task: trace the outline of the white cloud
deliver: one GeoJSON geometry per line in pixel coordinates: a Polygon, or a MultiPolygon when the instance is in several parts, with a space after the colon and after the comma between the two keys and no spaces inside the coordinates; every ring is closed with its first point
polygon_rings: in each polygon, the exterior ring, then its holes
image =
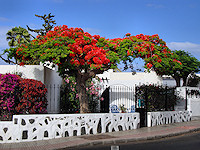
{"type": "Polygon", "coordinates": [[[58,3],[63,3],[65,1],[63,0],[52,0],[53,2],[58,3]]]}
{"type": "Polygon", "coordinates": [[[101,31],[101,30],[93,28],[83,28],[84,31],[90,33],[91,35],[95,35],[98,34],[99,35],[101,31]]]}
{"type": "Polygon", "coordinates": [[[167,45],[170,49],[175,50],[182,50],[187,51],[192,54],[192,55],[198,59],[200,59],[200,44],[193,43],[189,42],[169,42],[171,43],[167,43],[167,45]]]}
{"type": "Polygon", "coordinates": [[[2,17],[0,17],[0,22],[5,22],[10,21],[10,19],[2,17]]]}
{"type": "Polygon", "coordinates": [[[160,4],[154,4],[150,3],[145,5],[148,7],[155,8],[157,9],[158,8],[164,8],[164,5],[160,4]]]}

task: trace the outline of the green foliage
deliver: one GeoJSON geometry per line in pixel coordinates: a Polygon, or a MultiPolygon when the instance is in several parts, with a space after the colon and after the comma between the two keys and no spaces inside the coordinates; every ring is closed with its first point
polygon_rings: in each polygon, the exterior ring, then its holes
{"type": "Polygon", "coordinates": [[[6,62],[9,63],[15,63],[13,64],[17,63],[17,62],[13,62],[12,60],[13,58],[17,61],[16,54],[16,47],[20,45],[21,44],[28,44],[31,40],[31,36],[26,29],[19,26],[20,27],[15,27],[8,31],[6,35],[7,37],[6,39],[9,41],[8,44],[10,47],[9,49],[5,49],[3,53],[4,54],[0,54],[0,58],[6,62]],[[6,55],[5,54],[7,55],[7,59],[3,58],[2,55],[6,55]]]}
{"type": "Polygon", "coordinates": [[[10,47],[15,47],[19,45],[20,44],[26,44],[30,42],[31,40],[31,36],[26,29],[19,26],[20,27],[15,27],[8,31],[6,35],[7,37],[6,39],[9,41],[8,44],[10,47]]]}
{"type": "MultiPolygon", "coordinates": [[[[14,63],[14,64],[18,63],[18,64],[20,63],[19,59],[17,63],[17,60],[16,51],[17,51],[16,47],[23,44],[27,44],[32,40],[31,37],[35,38],[33,35],[29,34],[28,29],[29,31],[37,33],[39,35],[45,35],[48,31],[52,30],[52,29],[56,23],[55,24],[55,20],[51,19],[55,16],[53,14],[52,16],[50,12],[47,16],[46,14],[42,16],[38,15],[35,15],[36,17],[41,18],[44,22],[45,23],[41,25],[45,28],[43,29],[32,29],[27,25],[28,30],[27,31],[26,29],[19,26],[20,27],[15,27],[8,31],[6,35],[7,37],[6,39],[9,41],[8,44],[11,48],[7,49],[4,50],[3,54],[0,55],[0,58],[6,62],[10,64],[10,63],[14,63]],[[7,59],[3,58],[2,55],[6,55],[5,54],[7,55],[7,59]],[[12,61],[13,57],[16,61],[16,62],[12,61]]],[[[33,59],[31,59],[26,61],[26,64],[29,65],[37,65],[41,62],[35,57],[34,53],[31,58],[33,59]]]]}
{"type": "Polygon", "coordinates": [[[126,113],[127,112],[127,108],[124,107],[124,104],[122,104],[119,106],[119,110],[120,109],[122,113],[126,113]]]}
{"type": "Polygon", "coordinates": [[[79,103],[77,95],[75,80],[75,78],[73,77],[68,77],[70,76],[66,77],[64,81],[64,85],[61,86],[60,96],[61,94],[60,101],[60,105],[61,113],[78,113],[79,111],[79,103]]]}
{"type": "Polygon", "coordinates": [[[195,74],[192,74],[188,79],[187,86],[193,87],[197,87],[200,82],[200,77],[195,74]]]}
{"type": "Polygon", "coordinates": [[[183,83],[184,81],[183,85],[185,86],[186,84],[188,75],[193,72],[197,72],[200,71],[200,61],[194,57],[189,53],[182,50],[175,50],[173,53],[175,54],[177,58],[182,64],[182,66],[180,67],[172,68],[172,77],[177,78],[179,81],[181,77],[182,79],[183,77],[183,83]]]}
{"type": "Polygon", "coordinates": [[[188,75],[193,72],[198,72],[199,70],[200,65],[200,61],[198,60],[189,53],[182,50],[176,50],[171,52],[173,52],[173,55],[171,55],[167,53],[166,54],[162,53],[160,54],[163,55],[162,60],[161,62],[156,62],[153,67],[157,74],[161,75],[169,75],[173,77],[176,80],[177,86],[180,86],[180,79],[183,78],[183,85],[185,86],[188,75]],[[164,56],[166,55],[167,57],[164,56]],[[168,56],[170,55],[170,57],[168,56]],[[175,63],[176,62],[178,63],[175,63]]]}
{"type": "Polygon", "coordinates": [[[184,77],[185,73],[186,72],[191,72],[189,73],[193,72],[191,71],[198,72],[200,68],[199,69],[200,65],[200,62],[193,56],[189,53],[181,50],[175,50],[174,53],[175,54],[178,56],[178,60],[181,61],[181,62],[183,65],[184,66],[181,71],[181,75],[182,73],[184,77]]]}

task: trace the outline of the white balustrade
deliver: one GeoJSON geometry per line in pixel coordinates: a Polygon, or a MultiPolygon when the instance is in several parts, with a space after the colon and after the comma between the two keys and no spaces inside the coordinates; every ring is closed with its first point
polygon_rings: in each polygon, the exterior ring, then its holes
{"type": "Polygon", "coordinates": [[[191,119],[192,113],[189,111],[165,111],[161,112],[161,111],[159,112],[148,112],[147,125],[149,127],[155,126],[158,125],[168,124],[172,123],[181,122],[191,121],[191,119]]]}
{"type": "Polygon", "coordinates": [[[13,121],[0,121],[0,143],[4,143],[23,142],[29,141],[44,140],[63,137],[72,136],[79,136],[85,134],[93,134],[109,132],[136,129],[139,127],[140,120],[139,113],[107,113],[103,114],[97,113],[99,114],[57,114],[35,115],[13,115],[13,121]]]}

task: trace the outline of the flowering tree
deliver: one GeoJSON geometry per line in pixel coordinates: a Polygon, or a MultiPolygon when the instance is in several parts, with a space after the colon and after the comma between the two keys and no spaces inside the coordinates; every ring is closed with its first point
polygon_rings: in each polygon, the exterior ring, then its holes
{"type": "Polygon", "coordinates": [[[23,44],[17,48],[16,53],[16,58],[20,61],[20,65],[25,64],[27,60],[33,59],[37,59],[43,62],[49,61],[58,66],[59,72],[62,77],[64,77],[67,75],[75,77],[77,85],[76,88],[78,94],[80,106],[80,112],[84,113],[88,112],[88,104],[86,90],[86,81],[90,79],[96,75],[102,73],[106,70],[112,68],[116,68],[118,63],[122,61],[125,63],[125,69],[129,68],[127,62],[132,63],[135,58],[139,57],[144,59],[145,63],[145,67],[149,69],[154,68],[156,69],[165,64],[160,62],[170,62],[171,64],[179,64],[171,58],[172,54],[169,48],[167,47],[165,42],[156,35],[152,35],[152,36],[140,34],[141,35],[132,36],[128,33],[124,38],[107,39],[103,38],[98,35],[93,36],[79,28],[69,28],[66,25],[54,27],[54,30],[48,32],[43,36],[39,36],[28,44],[23,44]]]}

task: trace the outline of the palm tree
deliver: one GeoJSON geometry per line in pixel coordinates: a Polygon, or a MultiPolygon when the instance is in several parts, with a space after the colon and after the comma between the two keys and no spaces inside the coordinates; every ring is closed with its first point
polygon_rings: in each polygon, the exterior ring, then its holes
{"type": "Polygon", "coordinates": [[[16,56],[16,47],[20,44],[26,44],[30,42],[31,40],[31,36],[26,29],[19,26],[20,27],[15,27],[8,31],[6,35],[7,37],[6,39],[9,41],[8,44],[10,48],[9,49],[5,49],[3,54],[0,55],[0,58],[6,62],[10,64],[11,63],[17,64],[17,60],[15,56],[16,56]],[[2,56],[7,53],[7,59],[3,58],[2,56]],[[14,58],[15,60],[15,62],[11,60],[14,58]]]}
{"type": "Polygon", "coordinates": [[[19,44],[25,44],[30,42],[31,38],[31,36],[26,29],[19,26],[20,27],[15,27],[8,31],[6,35],[7,37],[6,39],[9,41],[8,44],[10,47],[15,47],[19,44]]]}

